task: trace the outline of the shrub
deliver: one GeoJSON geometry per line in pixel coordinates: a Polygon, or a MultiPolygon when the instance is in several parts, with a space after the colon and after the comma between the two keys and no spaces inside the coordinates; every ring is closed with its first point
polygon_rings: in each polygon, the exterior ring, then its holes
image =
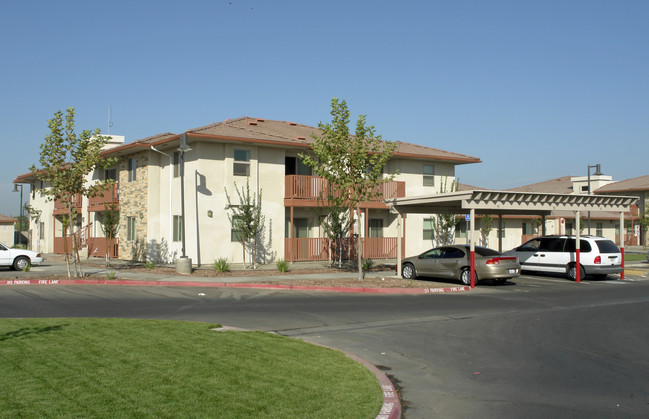
{"type": "Polygon", "coordinates": [[[31,269],[31,264],[28,263],[27,265],[22,268],[22,272],[29,272],[31,269]]]}
{"type": "Polygon", "coordinates": [[[289,269],[289,262],[283,259],[279,259],[278,261],[277,259],[276,265],[279,271],[282,272],[287,272],[289,269]]]}
{"type": "Polygon", "coordinates": [[[116,273],[114,271],[110,271],[109,273],[108,271],[106,275],[108,280],[114,280],[116,276],[116,273]]]}
{"type": "Polygon", "coordinates": [[[230,265],[230,264],[227,259],[228,258],[220,258],[216,260],[215,259],[213,266],[214,270],[218,271],[219,272],[225,272],[229,271],[230,265]]]}
{"type": "Polygon", "coordinates": [[[373,261],[370,259],[363,259],[362,262],[362,266],[364,271],[366,271],[370,270],[373,265],[373,261]]]}
{"type": "Polygon", "coordinates": [[[147,269],[151,270],[155,268],[155,263],[151,261],[145,261],[145,265],[147,269]]]}

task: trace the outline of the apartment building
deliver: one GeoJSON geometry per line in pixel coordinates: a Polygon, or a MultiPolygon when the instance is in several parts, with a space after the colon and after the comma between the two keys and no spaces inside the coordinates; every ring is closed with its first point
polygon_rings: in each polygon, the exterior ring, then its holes
{"type": "MultiPolygon", "coordinates": [[[[117,158],[117,165],[107,170],[98,170],[88,176],[88,183],[111,178],[115,184],[101,196],[89,199],[79,198],[74,201],[79,213],[77,224],[82,231],[80,244],[88,256],[103,256],[111,245],[112,253],[121,259],[171,262],[182,254],[182,215],[184,211],[185,254],[196,264],[210,264],[222,256],[235,263],[244,261],[239,235],[232,227],[228,214],[233,214],[225,193],[230,196],[232,207],[239,204],[236,189],[248,185],[253,193],[261,195],[265,226],[258,240],[258,262],[266,263],[279,259],[294,261],[327,260],[332,256],[320,224],[319,195],[325,186],[300,159],[300,153],[309,153],[313,135],[320,135],[318,128],[287,121],[242,117],[188,130],[183,134],[165,133],[126,143],[119,137],[112,138],[103,155],[117,158]],[[107,243],[103,230],[106,205],[111,203],[119,210],[120,218],[118,237],[115,243],[107,243]],[[186,148],[180,152],[181,139],[186,139],[186,148]],[[181,159],[185,170],[181,177],[181,159]]],[[[397,217],[390,212],[383,199],[440,192],[443,183],[454,181],[456,165],[479,163],[480,158],[398,141],[396,151],[384,169],[385,174],[396,174],[394,180],[382,186],[379,199],[363,203],[361,216],[354,221],[353,233],[361,236],[363,257],[370,259],[397,257],[397,217]]],[[[46,187],[30,173],[18,177],[14,182],[32,185],[31,206],[41,213],[31,219],[32,241],[44,252],[62,253],[64,242],[61,218],[64,206],[58,202],[48,202],[40,196],[39,189],[46,187]]],[[[428,244],[424,239],[428,216],[414,215],[406,217],[402,226],[402,255],[417,253],[428,244]]],[[[347,249],[349,257],[357,249],[347,249]]],[[[251,252],[245,252],[248,263],[251,252]]]]}

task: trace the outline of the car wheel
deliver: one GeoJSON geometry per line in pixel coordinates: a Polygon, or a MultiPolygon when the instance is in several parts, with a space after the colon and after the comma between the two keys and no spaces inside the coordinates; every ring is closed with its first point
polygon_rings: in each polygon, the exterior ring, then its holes
{"type": "MultiPolygon", "coordinates": [[[[471,282],[470,268],[463,268],[461,272],[460,273],[460,281],[463,285],[468,286],[470,286],[471,282]]],[[[475,284],[476,282],[477,284],[478,280],[477,272],[474,272],[475,284]]]]}
{"type": "MultiPolygon", "coordinates": [[[[576,264],[573,263],[568,266],[568,275],[571,280],[576,280],[577,269],[576,268],[576,264]]],[[[584,269],[582,265],[580,265],[580,279],[584,278],[585,277],[585,273],[584,269]]]]}
{"type": "Polygon", "coordinates": [[[16,270],[22,270],[26,267],[30,265],[30,259],[24,256],[19,256],[14,260],[13,264],[13,268],[16,270]]]}
{"type": "Polygon", "coordinates": [[[405,263],[402,269],[402,277],[405,279],[415,279],[416,277],[416,272],[414,267],[415,266],[409,263],[405,263]]]}

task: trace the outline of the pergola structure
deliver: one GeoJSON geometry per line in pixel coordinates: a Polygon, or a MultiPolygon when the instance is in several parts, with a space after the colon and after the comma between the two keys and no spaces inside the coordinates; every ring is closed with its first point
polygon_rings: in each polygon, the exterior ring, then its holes
{"type": "MultiPolygon", "coordinates": [[[[399,215],[397,246],[398,244],[397,274],[401,277],[401,228],[403,214],[409,213],[432,214],[469,214],[470,225],[467,233],[470,243],[471,287],[475,287],[475,214],[499,215],[499,228],[502,228],[502,218],[503,214],[514,215],[534,215],[543,217],[542,234],[545,235],[545,217],[551,215],[553,211],[574,211],[576,215],[576,262],[578,267],[580,262],[580,213],[587,211],[620,212],[620,247],[622,255],[622,267],[624,267],[624,213],[630,211],[630,205],[636,201],[638,197],[601,195],[561,194],[530,192],[522,192],[487,190],[472,190],[465,191],[398,198],[384,201],[399,215]]],[[[577,269],[576,282],[580,281],[580,269],[577,269]]],[[[502,251],[502,241],[499,236],[499,251],[502,251]]]]}

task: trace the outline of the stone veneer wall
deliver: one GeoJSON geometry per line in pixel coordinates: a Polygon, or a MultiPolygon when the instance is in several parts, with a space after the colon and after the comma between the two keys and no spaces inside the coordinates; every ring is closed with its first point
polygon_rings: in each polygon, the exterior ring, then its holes
{"type": "Polygon", "coordinates": [[[120,217],[119,240],[119,258],[125,260],[133,260],[144,261],[146,254],[148,212],[147,207],[148,181],[148,156],[146,152],[142,152],[131,155],[124,159],[120,159],[118,164],[119,170],[119,201],[120,217]],[[128,182],[128,159],[137,158],[136,175],[136,181],[128,182]],[[127,217],[135,217],[135,240],[131,241],[127,240],[127,217]]]}

